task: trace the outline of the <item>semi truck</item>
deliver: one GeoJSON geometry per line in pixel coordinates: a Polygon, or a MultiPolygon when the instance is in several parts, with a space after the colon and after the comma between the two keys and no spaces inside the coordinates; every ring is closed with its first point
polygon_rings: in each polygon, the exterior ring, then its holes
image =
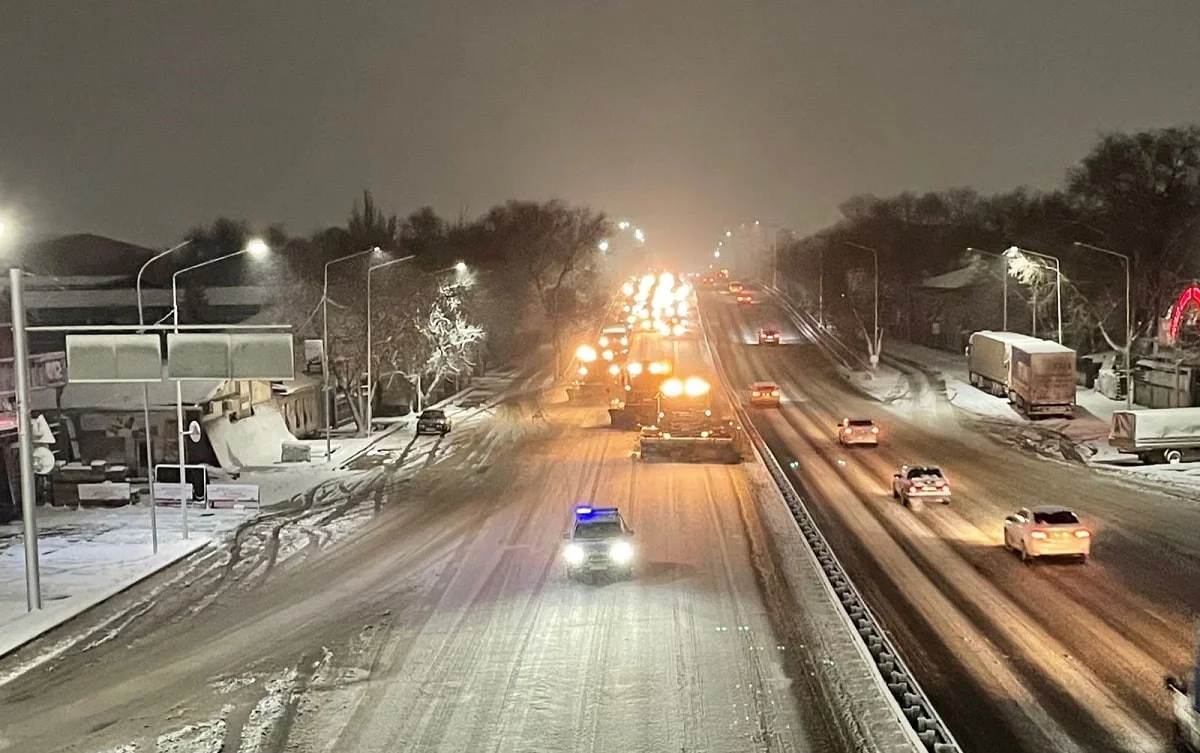
{"type": "Polygon", "coordinates": [[[1200,407],[1126,410],[1114,411],[1109,436],[1109,444],[1119,452],[1136,455],[1144,463],[1159,461],[1175,464],[1183,461],[1186,456],[1200,450],[1200,407]]]}
{"type": "Polygon", "coordinates": [[[1010,400],[1021,413],[1032,418],[1052,416],[1073,417],[1076,398],[1076,354],[1074,350],[1058,343],[1047,341],[1014,343],[1010,345],[1012,374],[1009,396],[1010,400]]]}
{"type": "Polygon", "coordinates": [[[1039,340],[1030,336],[1011,332],[986,330],[973,333],[970,337],[967,352],[969,379],[972,385],[984,391],[999,397],[1008,397],[1011,387],[1011,344],[1039,340]]]}
{"type": "Polygon", "coordinates": [[[1022,413],[1030,417],[1063,416],[1073,416],[1075,401],[1075,371],[1076,355],[1073,350],[1057,343],[1017,333],[979,330],[971,335],[967,351],[969,379],[972,385],[995,396],[1006,397],[1022,413]]]}

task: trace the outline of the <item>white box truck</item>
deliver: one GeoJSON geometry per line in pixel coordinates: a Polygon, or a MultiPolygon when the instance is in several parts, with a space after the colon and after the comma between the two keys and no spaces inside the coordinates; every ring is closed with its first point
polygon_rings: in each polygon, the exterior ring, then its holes
{"type": "Polygon", "coordinates": [[[1010,345],[1011,371],[1010,399],[1019,411],[1029,417],[1063,416],[1069,418],[1073,416],[1076,397],[1076,352],[1072,349],[1051,341],[1032,341],[1028,342],[1015,342],[1010,345]]]}
{"type": "Polygon", "coordinates": [[[985,330],[973,333],[970,337],[967,352],[969,379],[973,386],[998,397],[1009,397],[1011,388],[1011,344],[1023,342],[1040,342],[1037,338],[1013,332],[985,330]]]}
{"type": "Polygon", "coordinates": [[[1189,452],[1200,450],[1200,407],[1124,410],[1114,411],[1109,436],[1109,444],[1119,452],[1137,455],[1142,462],[1164,461],[1170,463],[1180,463],[1189,452]]]}

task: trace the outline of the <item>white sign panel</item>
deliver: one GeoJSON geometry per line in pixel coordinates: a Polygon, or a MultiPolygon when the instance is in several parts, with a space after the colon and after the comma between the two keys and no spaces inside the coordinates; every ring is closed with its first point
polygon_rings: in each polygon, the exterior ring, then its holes
{"type": "Polygon", "coordinates": [[[105,482],[103,483],[82,483],[77,485],[78,498],[81,502],[88,501],[129,501],[131,497],[131,487],[130,483],[114,482],[105,482]]]}

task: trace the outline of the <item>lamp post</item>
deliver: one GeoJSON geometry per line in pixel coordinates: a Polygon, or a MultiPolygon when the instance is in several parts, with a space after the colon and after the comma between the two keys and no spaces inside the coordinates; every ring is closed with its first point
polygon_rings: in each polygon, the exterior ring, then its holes
{"type": "MultiPolygon", "coordinates": [[[[1057,337],[1058,343],[1063,344],[1063,331],[1061,297],[1061,286],[1062,278],[1059,260],[1055,257],[1019,248],[1014,245],[1005,251],[1005,256],[1011,259],[1016,259],[1026,255],[1041,258],[1052,262],[1056,276],[1057,337]]],[[[1036,329],[1036,297],[1034,297],[1034,320],[1036,329]]],[[[1036,296],[1036,289],[1034,295],[1036,296]]]]}
{"type": "MultiPolygon", "coordinates": [[[[186,463],[184,413],[183,409],[181,380],[175,379],[176,397],[176,413],[178,432],[178,456],[179,490],[181,498],[182,534],[184,539],[189,538],[188,521],[188,499],[185,469],[186,463]]],[[[270,250],[264,241],[252,238],[243,249],[183,268],[173,273],[172,282],[173,325],[177,335],[179,323],[178,278],[184,273],[215,264],[222,261],[248,254],[258,258],[264,255],[270,250]]]]}
{"type": "Polygon", "coordinates": [[[1126,335],[1125,357],[1126,387],[1126,409],[1132,409],[1133,403],[1132,352],[1133,331],[1131,312],[1131,257],[1126,254],[1082,242],[1075,242],[1073,246],[1102,253],[1119,258],[1123,261],[1125,276],[1125,313],[1126,335]]]}
{"type": "Polygon", "coordinates": [[[1002,327],[1004,331],[1008,331],[1008,291],[1007,280],[1009,275],[1008,262],[1008,257],[1004,254],[985,251],[972,247],[966,247],[968,252],[996,257],[1001,260],[1003,268],[1002,277],[1003,300],[1002,307],[1002,327]]]}
{"type": "Polygon", "coordinates": [[[843,241],[843,244],[865,251],[871,252],[873,256],[874,270],[874,337],[870,355],[873,361],[877,363],[879,355],[876,351],[879,347],[879,284],[878,251],[871,247],[848,241],[843,241]]]}
{"type": "Polygon", "coordinates": [[[383,268],[413,259],[414,255],[410,255],[369,266],[367,272],[366,309],[366,358],[367,380],[367,397],[365,409],[365,431],[366,437],[370,435],[373,418],[373,368],[372,303],[372,273],[377,270],[383,268]]]}
{"type": "Polygon", "coordinates": [[[330,403],[329,394],[330,390],[329,379],[330,364],[329,353],[328,320],[328,296],[329,274],[330,266],[369,254],[380,254],[380,249],[376,246],[337,258],[325,263],[324,268],[322,303],[322,317],[323,321],[322,342],[322,366],[326,448],[326,462],[330,461],[332,453],[331,432],[331,416],[333,409],[330,403]]]}
{"type": "MultiPolygon", "coordinates": [[[[143,412],[145,439],[145,450],[150,500],[152,551],[156,554],[158,550],[158,533],[157,526],[154,477],[154,462],[152,444],[152,431],[151,427],[148,402],[149,398],[149,385],[143,382],[143,412]]],[[[135,287],[136,291],[139,325],[145,325],[142,292],[142,279],[145,271],[152,263],[188,246],[192,242],[190,239],[150,257],[139,269],[136,279],[135,287]]]]}

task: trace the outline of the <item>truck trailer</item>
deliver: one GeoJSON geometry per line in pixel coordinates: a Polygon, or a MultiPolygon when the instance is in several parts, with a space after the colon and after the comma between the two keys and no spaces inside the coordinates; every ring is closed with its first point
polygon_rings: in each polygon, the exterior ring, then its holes
{"type": "Polygon", "coordinates": [[[1009,395],[1011,401],[1020,412],[1029,417],[1063,416],[1069,418],[1073,416],[1076,397],[1076,354],[1074,350],[1060,344],[1048,341],[1015,342],[1010,345],[1012,376],[1009,395]]]}
{"type": "Polygon", "coordinates": [[[1022,334],[1004,331],[985,331],[974,332],[970,337],[967,352],[969,378],[972,385],[995,396],[1002,397],[1009,397],[1012,383],[1011,362],[1011,347],[1013,343],[1030,342],[1042,342],[1037,338],[1022,334]]]}
{"type": "Polygon", "coordinates": [[[1200,450],[1200,407],[1127,410],[1114,411],[1108,440],[1112,447],[1122,453],[1137,455],[1142,462],[1164,461],[1172,464],[1181,462],[1188,453],[1200,450]]]}

